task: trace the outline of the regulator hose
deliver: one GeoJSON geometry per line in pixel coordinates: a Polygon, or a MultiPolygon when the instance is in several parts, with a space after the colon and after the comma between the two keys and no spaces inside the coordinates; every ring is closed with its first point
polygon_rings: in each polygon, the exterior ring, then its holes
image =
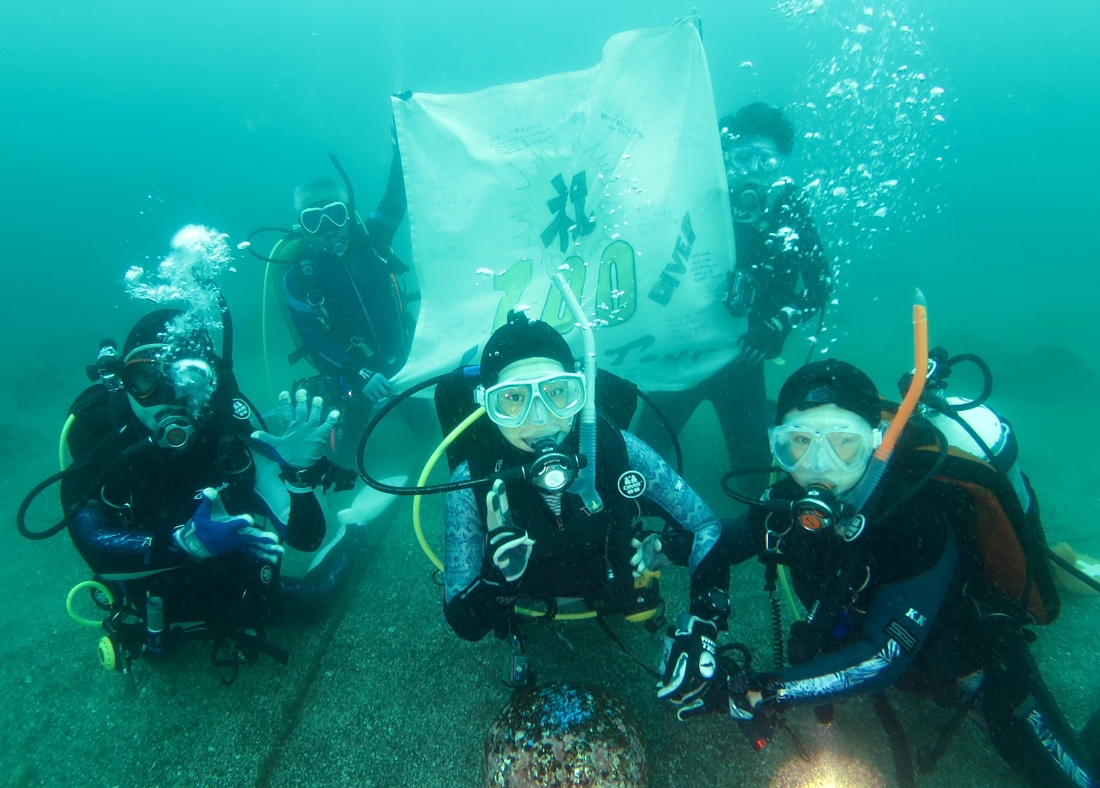
{"type": "Polygon", "coordinates": [[[650,397],[639,388],[635,386],[634,389],[638,397],[648,406],[658,419],[670,437],[674,450],[676,461],[676,470],[678,475],[682,478],[684,473],[682,448],[677,435],[667,417],[650,397]]]}
{"type": "Polygon", "coordinates": [[[959,411],[967,410],[982,406],[992,393],[993,382],[991,369],[985,361],[975,354],[969,353],[964,353],[951,357],[947,362],[947,367],[952,368],[958,363],[965,361],[975,364],[981,372],[983,377],[983,388],[978,397],[963,404],[955,405],[954,410],[959,411]]]}
{"type": "Polygon", "coordinates": [[[371,476],[365,468],[365,450],[371,436],[381,421],[393,410],[410,397],[447,379],[453,372],[448,372],[428,379],[414,385],[388,400],[373,416],[364,430],[357,447],[355,456],[357,472],[366,484],[381,492],[394,495],[414,496],[418,495],[444,493],[467,488],[485,480],[478,480],[470,482],[454,482],[436,485],[403,487],[385,484],[371,476]]]}
{"type": "Polygon", "coordinates": [[[45,540],[57,534],[67,526],[72,515],[68,513],[58,522],[48,528],[41,531],[33,531],[26,525],[26,515],[32,502],[44,491],[67,476],[75,468],[83,468],[83,464],[73,466],[53,474],[35,486],[25,497],[17,510],[16,519],[16,524],[20,534],[26,538],[33,541],[45,540]]]}
{"type": "Polygon", "coordinates": [[[75,464],[50,476],[38,484],[25,496],[16,513],[16,526],[22,536],[33,541],[48,539],[67,527],[71,520],[92,498],[100,484],[106,477],[120,462],[153,445],[150,438],[143,438],[123,451],[112,461],[106,464],[85,492],[64,514],[62,519],[48,528],[41,531],[33,531],[27,526],[26,515],[33,501],[44,491],[70,474],[94,464],[94,459],[75,464]]]}
{"type": "MultiPolygon", "coordinates": [[[[260,260],[265,262],[285,265],[293,262],[292,260],[275,258],[263,255],[256,251],[252,243],[252,239],[259,234],[267,232],[278,232],[283,233],[285,237],[280,241],[284,241],[288,238],[300,238],[304,236],[300,233],[294,230],[283,228],[270,226],[268,227],[262,227],[252,231],[246,236],[247,250],[250,254],[260,260]]],[[[278,247],[278,241],[273,249],[278,247]]]]}

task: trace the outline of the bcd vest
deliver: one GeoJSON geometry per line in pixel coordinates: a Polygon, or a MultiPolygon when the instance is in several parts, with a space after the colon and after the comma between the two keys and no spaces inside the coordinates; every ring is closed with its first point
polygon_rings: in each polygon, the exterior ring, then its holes
{"type": "MultiPolygon", "coordinates": [[[[603,510],[593,515],[585,514],[580,497],[567,491],[561,495],[561,515],[556,515],[538,488],[521,481],[506,482],[509,507],[516,525],[526,530],[535,543],[527,570],[517,586],[521,594],[534,598],[548,600],[565,597],[584,598],[591,607],[600,608],[626,598],[633,593],[634,581],[629,561],[633,553],[630,542],[638,508],[634,500],[624,497],[618,489],[618,479],[629,467],[625,443],[619,430],[601,417],[597,423],[597,463],[596,488],[603,502],[603,510]]],[[[496,429],[486,431],[486,439],[476,442],[467,458],[472,479],[484,478],[494,471],[528,461],[531,457],[505,442],[496,429]]],[[[486,496],[490,488],[487,483],[474,486],[474,493],[483,523],[487,519],[486,496]]],[[[579,428],[574,428],[562,448],[568,452],[576,452],[579,428]]],[[[483,574],[490,577],[499,574],[488,552],[483,561],[483,574]]]]}

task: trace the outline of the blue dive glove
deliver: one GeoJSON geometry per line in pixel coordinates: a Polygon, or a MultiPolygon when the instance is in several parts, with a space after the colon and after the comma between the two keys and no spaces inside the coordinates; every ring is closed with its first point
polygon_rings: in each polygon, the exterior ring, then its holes
{"type": "Polygon", "coordinates": [[[215,488],[207,488],[202,491],[200,505],[191,520],[174,531],[173,540],[177,546],[195,560],[202,560],[235,552],[248,552],[260,559],[273,564],[278,562],[284,551],[276,534],[256,528],[250,515],[229,516],[215,488]]]}

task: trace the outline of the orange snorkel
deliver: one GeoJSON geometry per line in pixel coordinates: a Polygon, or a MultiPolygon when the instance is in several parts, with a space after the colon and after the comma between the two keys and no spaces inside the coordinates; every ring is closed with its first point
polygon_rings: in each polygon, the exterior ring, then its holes
{"type": "Polygon", "coordinates": [[[872,456],[865,474],[848,499],[858,512],[866,504],[883,475],[894,450],[897,440],[907,423],[923,392],[927,376],[928,358],[927,305],[922,292],[918,288],[915,292],[913,308],[914,344],[914,372],[912,381],[906,394],[882,440],[872,456]]]}

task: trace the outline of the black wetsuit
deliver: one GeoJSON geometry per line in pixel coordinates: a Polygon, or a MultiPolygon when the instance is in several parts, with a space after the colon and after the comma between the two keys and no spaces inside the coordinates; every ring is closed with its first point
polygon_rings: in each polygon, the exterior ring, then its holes
{"type": "Polygon", "coordinates": [[[179,453],[154,448],[147,440],[150,431],[135,418],[124,401],[111,404],[111,396],[100,383],[85,391],[70,409],[75,418],[68,437],[75,468],[61,483],[64,507],[81,506],[69,526],[71,540],[94,574],[143,614],[147,595],[162,597],[168,623],[203,622],[228,630],[261,625],[275,625],[314,617],[350,563],[352,539],[330,552],[306,578],[282,578],[276,567],[242,552],[197,561],[176,547],[172,532],[195,515],[202,489],[214,487],[229,514],[267,518],[287,547],[313,552],[322,545],[326,529],[324,515],[314,493],[289,493],[279,476],[280,467],[253,449],[245,436],[261,426],[243,399],[224,403],[197,431],[193,445],[179,453]],[[123,455],[134,445],[142,448],[123,455]]]}
{"type": "MultiPolygon", "coordinates": [[[[583,513],[580,498],[571,492],[551,496],[524,482],[507,482],[508,501],[514,522],[535,541],[526,572],[515,582],[506,582],[486,546],[486,484],[448,494],[446,515],[445,592],[444,613],[449,624],[463,639],[478,640],[494,629],[503,637],[511,629],[513,603],[521,596],[543,600],[552,610],[560,598],[583,600],[586,607],[604,613],[635,613],[653,606],[656,600],[635,589],[630,559],[634,554],[631,541],[639,508],[618,488],[621,475],[631,469],[645,477],[645,490],[638,493],[658,506],[694,538],[690,558],[693,598],[728,584],[728,565],[709,556],[720,532],[716,518],[691,489],[644,443],[600,418],[597,434],[597,488],[605,508],[592,516],[583,513]]],[[[531,461],[531,456],[506,443],[494,426],[455,471],[453,480],[483,478],[498,466],[509,467],[531,461]]],[[[577,429],[565,441],[566,451],[576,452],[577,429]]]]}
{"type": "MultiPolygon", "coordinates": [[[[765,358],[777,358],[791,329],[809,320],[826,302],[832,283],[831,269],[808,206],[799,189],[789,181],[778,188],[772,209],[760,223],[734,222],[737,257],[728,304],[738,317],[747,317],[748,327],[744,342],[757,338],[765,358]]],[[[678,434],[702,401],[710,401],[715,410],[733,470],[769,467],[770,461],[766,432],[770,415],[767,408],[763,364],[748,363],[743,355],[691,389],[650,394],[678,434]]],[[[666,457],[671,447],[667,433],[652,414],[645,413],[637,433],[666,457]]],[[[758,489],[750,479],[745,488],[758,489]]]]}
{"type": "MultiPolygon", "coordinates": [[[[957,485],[933,481],[889,519],[875,523],[851,546],[829,529],[811,533],[789,519],[758,509],[724,524],[720,550],[735,564],[761,554],[789,567],[794,589],[808,610],[821,600],[818,631],[803,623],[795,624],[788,644],[791,666],[777,673],[757,674],[753,685],[765,698],[757,713],[773,708],[816,707],[896,686],[947,706],[964,707],[981,714],[994,746],[1011,765],[1035,786],[1095,786],[1096,771],[1042,680],[1017,617],[997,611],[982,572],[983,560],[975,542],[975,506],[970,495],[957,485]],[[769,529],[779,552],[763,551],[769,529]]],[[[871,502],[895,500],[912,481],[888,473],[871,502]]],[[[772,499],[799,498],[802,490],[788,478],[770,489],[772,499]]]]}
{"type": "Polygon", "coordinates": [[[372,406],[360,393],[374,373],[390,378],[403,367],[408,358],[413,325],[396,278],[408,269],[389,249],[407,207],[400,156],[395,149],[387,191],[378,206],[364,224],[355,217],[349,220],[347,239],[327,249],[318,237],[302,236],[279,247],[275,257],[290,264],[281,278],[282,294],[288,317],[302,347],[291,357],[293,361],[304,355],[322,376],[297,382],[342,411],[343,417],[337,429],[338,451],[345,465],[372,406]],[[346,441],[339,440],[346,434],[353,437],[346,441]]]}

